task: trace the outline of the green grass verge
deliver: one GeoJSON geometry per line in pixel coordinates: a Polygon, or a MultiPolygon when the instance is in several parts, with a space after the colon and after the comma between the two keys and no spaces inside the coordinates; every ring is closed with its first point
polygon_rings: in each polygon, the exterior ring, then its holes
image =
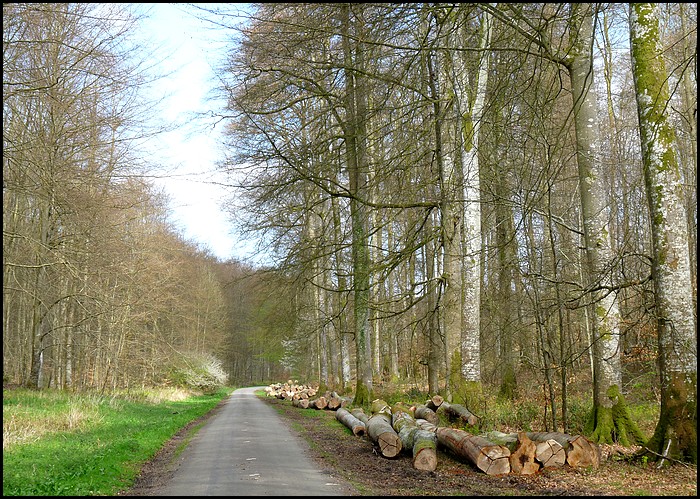
{"type": "Polygon", "coordinates": [[[141,468],[177,431],[214,408],[221,400],[232,392],[234,388],[224,388],[211,395],[197,395],[178,400],[154,400],[114,395],[108,397],[91,394],[77,394],[57,391],[3,390],[3,495],[114,495],[132,485],[141,468]]]}

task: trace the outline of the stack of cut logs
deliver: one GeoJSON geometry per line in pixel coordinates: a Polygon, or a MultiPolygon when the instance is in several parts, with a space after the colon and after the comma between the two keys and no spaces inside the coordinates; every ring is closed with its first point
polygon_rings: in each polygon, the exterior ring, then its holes
{"type": "Polygon", "coordinates": [[[301,385],[296,381],[289,380],[285,383],[275,383],[264,388],[268,396],[291,401],[294,406],[302,408],[308,408],[336,410],[349,404],[352,399],[348,397],[342,397],[335,392],[326,392],[325,394],[318,396],[318,387],[314,387],[309,385],[301,385]]]}
{"type": "Polygon", "coordinates": [[[599,467],[600,453],[597,445],[584,437],[557,432],[528,432],[506,433],[494,431],[481,435],[475,435],[460,428],[439,425],[441,419],[462,427],[478,427],[478,418],[462,405],[449,403],[438,395],[430,397],[425,404],[409,405],[398,403],[391,406],[381,399],[374,400],[371,405],[371,414],[366,414],[362,408],[350,408],[352,400],[329,391],[318,397],[317,389],[290,381],[284,384],[275,384],[265,388],[269,396],[291,400],[293,405],[298,407],[334,410],[336,419],[348,428],[357,436],[367,436],[375,445],[384,457],[391,458],[398,456],[402,452],[412,455],[414,469],[432,471],[437,468],[437,448],[446,449],[460,459],[465,460],[489,475],[512,473],[531,474],[547,467],[560,467],[567,464],[573,467],[599,467]]]}

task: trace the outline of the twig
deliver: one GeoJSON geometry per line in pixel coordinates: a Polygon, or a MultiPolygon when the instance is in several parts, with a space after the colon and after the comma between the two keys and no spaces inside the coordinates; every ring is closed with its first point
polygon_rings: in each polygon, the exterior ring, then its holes
{"type": "MultiPolygon", "coordinates": [[[[644,446],[641,448],[650,453],[663,458],[662,463],[664,458],[675,463],[680,464],[686,467],[687,468],[691,468],[688,464],[676,459],[660,454],[644,446]]],[[[667,448],[666,452],[668,452],[668,445],[667,448]]]]}

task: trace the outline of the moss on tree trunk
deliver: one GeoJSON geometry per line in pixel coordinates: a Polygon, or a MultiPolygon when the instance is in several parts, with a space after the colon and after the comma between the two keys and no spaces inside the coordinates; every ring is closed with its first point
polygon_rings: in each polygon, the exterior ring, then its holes
{"type": "Polygon", "coordinates": [[[608,444],[617,443],[626,446],[644,444],[645,438],[632,418],[626,402],[617,385],[613,385],[607,391],[606,395],[612,402],[612,406],[595,405],[593,409],[585,430],[590,439],[595,442],[608,444]]]}
{"type": "Polygon", "coordinates": [[[639,453],[640,456],[647,456],[656,461],[666,458],[687,462],[697,463],[697,418],[696,393],[689,393],[689,386],[697,387],[696,375],[689,384],[685,373],[677,373],[669,378],[667,392],[662,394],[660,418],[654,434],[639,453]]]}
{"type": "Polygon", "coordinates": [[[654,460],[661,460],[667,457],[697,464],[697,327],[695,319],[686,208],[681,195],[683,181],[676,153],[676,139],[673,124],[668,113],[670,94],[661,40],[658,5],[651,3],[634,3],[630,9],[630,44],[639,122],[645,184],[650,213],[653,253],[651,274],[654,285],[654,312],[657,320],[658,350],[658,362],[661,382],[661,411],[655,432],[643,452],[654,460]]]}
{"type": "Polygon", "coordinates": [[[371,397],[372,395],[370,390],[364,382],[359,378],[357,380],[354,398],[353,401],[353,406],[358,407],[368,407],[371,402],[371,397]]]}

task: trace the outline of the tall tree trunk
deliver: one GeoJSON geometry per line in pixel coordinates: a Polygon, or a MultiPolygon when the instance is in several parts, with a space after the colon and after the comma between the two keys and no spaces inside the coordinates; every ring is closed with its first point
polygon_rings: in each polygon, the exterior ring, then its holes
{"type": "Polygon", "coordinates": [[[340,211],[337,198],[331,198],[331,206],[336,246],[334,262],[338,283],[338,289],[336,293],[337,301],[336,307],[337,311],[337,328],[338,339],[340,346],[340,374],[344,390],[348,389],[352,378],[351,369],[350,352],[348,334],[346,331],[347,317],[347,305],[348,287],[343,260],[343,242],[340,211]]]}
{"type": "Polygon", "coordinates": [[[653,246],[652,265],[658,338],[658,355],[661,383],[661,412],[655,431],[646,447],[653,452],[650,457],[655,460],[661,455],[697,463],[697,327],[691,282],[686,214],[682,194],[682,178],[677,158],[675,133],[669,121],[666,109],[669,101],[668,78],[663,58],[663,48],[660,43],[657,7],[654,3],[631,4],[630,27],[631,56],[638,110],[644,178],[650,213],[653,246]]]}
{"type": "Polygon", "coordinates": [[[356,32],[351,33],[350,7],[344,4],[341,8],[341,22],[346,84],[346,121],[345,126],[346,158],[349,177],[350,204],[352,233],[353,282],[354,302],[354,324],[357,368],[356,377],[355,404],[359,406],[371,401],[372,385],[371,338],[369,326],[369,303],[370,271],[369,250],[367,245],[368,231],[368,208],[366,204],[367,174],[366,134],[364,128],[364,113],[366,109],[366,96],[361,74],[362,68],[362,44],[357,40],[353,46],[351,41],[359,38],[356,32]]]}
{"type": "Polygon", "coordinates": [[[496,244],[498,256],[498,289],[497,294],[498,304],[495,311],[499,337],[500,357],[499,363],[501,374],[499,392],[499,396],[507,400],[513,400],[517,393],[517,386],[514,347],[514,338],[517,322],[514,317],[516,310],[512,288],[515,276],[514,267],[517,261],[516,240],[514,228],[512,211],[507,204],[509,197],[508,175],[503,166],[505,158],[497,157],[495,161],[496,177],[494,189],[497,197],[495,206],[496,244]]]}
{"type": "MultiPolygon", "coordinates": [[[[461,362],[461,374],[464,380],[471,383],[481,384],[481,361],[480,324],[482,265],[481,196],[479,156],[479,137],[485,102],[488,81],[489,49],[491,33],[491,14],[482,11],[481,18],[480,49],[476,77],[476,81],[468,82],[466,68],[458,72],[463,92],[457,100],[459,107],[462,150],[461,151],[464,197],[463,239],[464,243],[463,286],[463,321],[460,344],[461,362]],[[469,84],[473,90],[468,92],[469,84]]],[[[466,40],[466,32],[461,35],[466,40]]]]}
{"type": "MultiPolygon", "coordinates": [[[[689,68],[683,72],[682,81],[683,90],[682,95],[682,101],[689,127],[690,156],[685,163],[686,186],[696,186],[694,200],[691,187],[687,189],[689,199],[686,204],[687,217],[689,230],[689,246],[691,255],[697,255],[697,220],[693,213],[697,214],[697,85],[697,71],[694,82],[689,68]]],[[[694,28],[697,32],[697,26],[687,26],[688,21],[692,7],[683,3],[678,4],[683,39],[683,60],[690,61],[697,58],[697,48],[695,43],[695,50],[691,45],[691,36],[684,36],[694,28]]],[[[692,288],[697,291],[697,258],[690,259],[691,270],[692,288]]],[[[693,310],[697,310],[697,292],[693,294],[694,302],[693,310]]],[[[683,163],[681,154],[679,160],[683,163]]]]}
{"type": "Polygon", "coordinates": [[[586,252],[588,293],[594,310],[591,319],[594,361],[593,412],[591,416],[590,428],[594,441],[611,443],[614,438],[613,407],[622,395],[618,392],[622,385],[619,343],[619,327],[620,315],[612,278],[613,257],[610,240],[609,219],[609,205],[599,153],[601,147],[594,80],[592,52],[595,8],[593,4],[573,4],[569,31],[576,34],[567,64],[572,87],[576,141],[576,152],[579,174],[579,185],[586,252]]]}

